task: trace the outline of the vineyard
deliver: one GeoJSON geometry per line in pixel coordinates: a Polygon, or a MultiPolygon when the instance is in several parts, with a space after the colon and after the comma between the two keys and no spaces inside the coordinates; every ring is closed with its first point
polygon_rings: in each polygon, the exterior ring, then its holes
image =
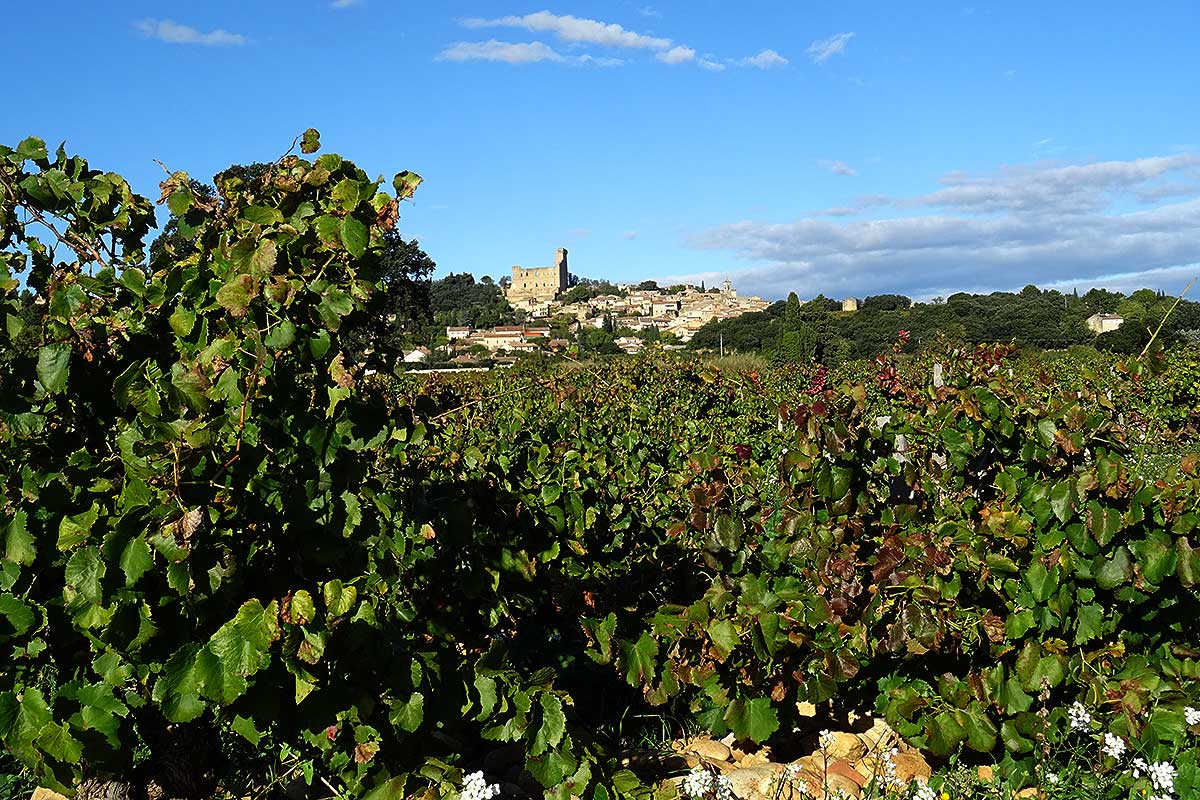
{"type": "MultiPolygon", "coordinates": [[[[895,353],[870,362],[741,370],[670,354],[465,375],[393,376],[361,369],[343,340],[371,303],[380,244],[422,179],[404,171],[385,187],[308,133],[261,177],[218,176],[218,200],[196,196],[185,173],[170,173],[161,189],[191,250],[146,257],[154,206],[119,177],[33,139],[0,150],[0,245],[7,323],[0,331],[0,720],[0,792],[22,797],[38,785],[84,797],[487,797],[497,752],[513,754],[524,794],[595,799],[671,797],[668,770],[625,757],[648,742],[701,733],[783,751],[809,704],[833,721],[872,712],[939,767],[989,765],[1013,790],[1047,784],[1093,723],[1151,764],[1171,764],[1174,797],[1200,794],[1195,710],[1200,698],[1200,458],[1194,452],[1200,412],[1200,353],[1182,348],[1127,360],[1090,352],[1023,354],[1008,345],[895,353]],[[40,298],[32,318],[15,300],[23,287],[40,298]]],[[[1088,797],[1123,798],[1160,790],[1160,774],[1119,769],[1088,797]]],[[[717,783],[694,780],[688,794],[718,797],[717,783]]]]}

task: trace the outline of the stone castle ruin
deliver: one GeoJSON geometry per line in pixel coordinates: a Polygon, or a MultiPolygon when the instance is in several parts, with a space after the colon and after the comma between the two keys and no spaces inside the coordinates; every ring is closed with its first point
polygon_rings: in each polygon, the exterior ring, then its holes
{"type": "Polygon", "coordinates": [[[567,249],[559,248],[556,253],[554,266],[527,268],[512,266],[512,282],[506,293],[506,297],[512,304],[533,304],[550,301],[556,298],[559,293],[565,291],[568,285],[568,274],[567,249]]]}

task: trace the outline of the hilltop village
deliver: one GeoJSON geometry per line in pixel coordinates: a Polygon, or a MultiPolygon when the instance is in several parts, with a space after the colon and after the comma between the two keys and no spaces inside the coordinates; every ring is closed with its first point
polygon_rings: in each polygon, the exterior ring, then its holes
{"type": "Polygon", "coordinates": [[[572,276],[566,249],[558,249],[550,267],[515,267],[497,282],[485,275],[477,282],[470,273],[450,274],[429,284],[429,323],[415,325],[401,346],[408,369],[481,368],[509,364],[529,355],[560,354],[576,357],[638,353],[647,348],[719,353],[756,353],[777,361],[819,361],[835,365],[850,359],[870,358],[892,347],[902,330],[915,344],[942,337],[970,344],[1008,340],[1023,346],[1057,350],[1083,343],[1114,352],[1135,352],[1145,346],[1153,326],[1171,309],[1172,329],[1200,338],[1200,304],[1184,302],[1175,309],[1174,299],[1147,289],[1126,295],[1101,289],[1068,293],[1028,286],[1018,292],[960,293],[916,303],[904,295],[882,294],[836,300],[820,294],[803,301],[793,291],[785,302],[740,295],[728,279],[713,287],[680,284],[660,287],[654,280],[621,284],[572,276]]]}
{"type": "MultiPolygon", "coordinates": [[[[707,323],[766,309],[771,302],[758,297],[740,297],[728,280],[720,289],[678,285],[663,290],[650,281],[635,285],[604,285],[613,291],[602,293],[587,291],[588,286],[572,286],[567,249],[558,249],[553,266],[527,268],[513,265],[510,279],[500,283],[506,302],[525,317],[522,324],[489,327],[453,326],[445,327],[446,348],[453,362],[466,365],[488,356],[501,363],[519,354],[541,351],[564,352],[571,348],[574,339],[592,329],[615,333],[614,344],[626,353],[637,353],[651,341],[670,349],[681,348],[707,323]]],[[[406,356],[406,362],[420,362],[429,358],[429,350],[420,347],[406,356]]]]}

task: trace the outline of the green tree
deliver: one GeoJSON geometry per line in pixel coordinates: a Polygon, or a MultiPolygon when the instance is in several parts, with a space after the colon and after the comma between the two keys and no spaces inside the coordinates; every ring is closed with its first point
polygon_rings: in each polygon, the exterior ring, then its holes
{"type": "Polygon", "coordinates": [[[348,351],[359,362],[378,368],[385,367],[397,358],[417,334],[419,325],[431,319],[430,278],[437,265],[420,247],[417,240],[407,240],[394,228],[383,233],[381,249],[376,258],[366,261],[362,271],[365,278],[379,284],[380,290],[374,293],[364,308],[347,320],[345,335],[348,351]]]}
{"type": "MultiPolygon", "coordinates": [[[[149,250],[149,261],[151,265],[161,264],[163,258],[182,259],[199,251],[191,236],[184,233],[181,229],[181,217],[171,214],[158,237],[151,244],[149,250]]],[[[217,200],[215,188],[192,178],[188,183],[193,195],[204,202],[215,204],[217,200]]],[[[198,218],[198,210],[192,214],[193,218],[198,218]]],[[[184,228],[188,228],[187,223],[183,222],[184,228]]]]}
{"type": "Polygon", "coordinates": [[[801,315],[801,304],[796,293],[790,292],[782,316],[775,352],[776,359],[783,363],[800,363],[813,360],[816,355],[818,343],[817,334],[813,327],[805,322],[801,315]]]}
{"type": "Polygon", "coordinates": [[[1145,346],[1149,340],[1150,334],[1146,327],[1135,320],[1127,320],[1115,330],[1099,334],[1095,340],[1095,347],[1101,351],[1127,355],[1139,353],[1145,346]]]}
{"type": "Polygon", "coordinates": [[[866,297],[861,306],[861,311],[899,311],[906,310],[912,306],[912,300],[905,296],[897,294],[884,294],[866,297]]]}
{"type": "Polygon", "coordinates": [[[612,332],[601,328],[588,327],[581,330],[578,339],[581,349],[586,353],[596,355],[617,355],[623,352],[615,343],[615,337],[612,332]]]}

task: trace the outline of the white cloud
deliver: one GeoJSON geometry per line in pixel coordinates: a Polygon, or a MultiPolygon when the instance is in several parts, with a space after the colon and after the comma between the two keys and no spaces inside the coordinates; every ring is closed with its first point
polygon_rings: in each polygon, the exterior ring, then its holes
{"type": "Polygon", "coordinates": [[[662,17],[662,13],[653,7],[651,6],[645,6],[638,8],[638,13],[646,17],[652,17],[657,18],[662,17]]]}
{"type": "MultiPolygon", "coordinates": [[[[575,48],[591,46],[652,52],[658,62],[673,65],[693,63],[706,70],[716,72],[725,71],[727,63],[764,69],[786,65],[789,60],[773,50],[764,50],[753,56],[736,61],[706,54],[698,59],[696,49],[675,42],[671,39],[632,31],[619,24],[545,11],[520,16],[512,15],[494,18],[467,18],[459,21],[465,28],[480,29],[505,27],[522,29],[535,33],[551,35],[575,48]]],[[[547,61],[614,66],[627,63],[621,59],[588,55],[564,55],[539,42],[527,45],[511,44],[492,40],[484,43],[458,43],[447,49],[438,57],[442,60],[487,60],[526,63],[530,61],[547,61]]],[[[662,16],[652,8],[646,7],[637,10],[644,16],[662,16]]],[[[338,3],[360,0],[333,0],[338,3]]]]}
{"type": "Polygon", "coordinates": [[[147,18],[136,23],[137,29],[145,36],[174,44],[195,44],[205,46],[243,46],[247,41],[245,36],[219,29],[204,33],[194,28],[167,20],[158,20],[147,18]]]}
{"type": "Polygon", "coordinates": [[[661,62],[674,65],[691,61],[695,58],[695,49],[680,46],[676,46],[667,51],[658,53],[655,57],[661,62]]]}
{"type": "Polygon", "coordinates": [[[640,235],[638,231],[634,230],[635,231],[628,231],[622,234],[622,239],[629,241],[636,240],[640,235]]]}
{"type": "Polygon", "coordinates": [[[333,9],[343,9],[361,5],[363,4],[364,0],[333,0],[330,4],[333,9]]]}
{"type": "Polygon", "coordinates": [[[619,48],[640,48],[656,50],[668,50],[674,45],[670,39],[649,36],[630,31],[617,24],[566,15],[555,15],[547,10],[521,16],[507,16],[494,19],[471,18],[461,21],[468,28],[516,27],[539,33],[546,32],[552,33],[563,41],[582,44],[586,43],[619,48]]]}
{"type": "Polygon", "coordinates": [[[751,57],[743,58],[741,64],[766,70],[775,67],[781,67],[788,64],[789,60],[772,49],[766,49],[751,57]]]}
{"type": "Polygon", "coordinates": [[[953,208],[967,213],[1034,212],[1085,213],[1097,211],[1109,205],[1116,193],[1131,192],[1152,193],[1157,187],[1156,180],[1170,173],[1182,173],[1200,182],[1200,156],[1188,154],[1063,166],[1040,164],[1001,168],[991,175],[973,176],[960,172],[949,173],[939,181],[945,188],[918,197],[896,202],[899,207],[923,206],[953,208]]]}
{"type": "MultiPolygon", "coordinates": [[[[851,208],[834,209],[786,223],[748,221],[720,226],[697,235],[689,244],[701,249],[730,251],[756,264],[736,274],[738,285],[766,296],[781,297],[789,291],[836,296],[898,292],[920,298],[957,291],[1013,290],[1025,285],[1097,285],[1119,279],[1123,285],[1150,285],[1162,288],[1200,260],[1200,180],[1195,180],[1200,157],[1186,155],[1067,166],[1038,164],[1002,169],[981,178],[952,173],[940,180],[948,187],[913,198],[863,198],[851,208]],[[1172,196],[1190,195],[1190,199],[1141,210],[1129,210],[1129,203],[1159,184],[1172,196]],[[843,213],[856,214],[880,203],[918,213],[853,220],[831,219],[843,213]],[[1168,176],[1191,176],[1191,182],[1160,183],[1168,176]]],[[[676,278],[698,280],[713,276],[690,275],[676,278]]]]}
{"type": "Polygon", "coordinates": [[[621,66],[627,63],[624,59],[612,57],[597,57],[586,54],[573,57],[573,59],[576,63],[593,65],[601,67],[614,67],[621,66]]]}
{"type": "Polygon", "coordinates": [[[821,160],[817,162],[823,167],[836,175],[847,176],[855,176],[859,173],[843,161],[837,160],[821,160]]]}
{"type": "Polygon", "coordinates": [[[609,57],[601,57],[584,54],[568,56],[558,52],[542,42],[515,43],[490,40],[486,42],[459,42],[445,49],[437,56],[437,60],[462,62],[469,61],[486,61],[519,64],[546,62],[603,67],[617,67],[626,63],[624,59],[609,57]]]}
{"type": "Polygon", "coordinates": [[[438,56],[439,60],[462,62],[467,61],[489,61],[516,64],[534,63],[543,61],[562,62],[567,59],[543,42],[519,43],[511,43],[491,40],[486,42],[459,42],[445,49],[438,56]]]}
{"type": "Polygon", "coordinates": [[[827,39],[814,41],[805,52],[815,64],[822,64],[833,56],[843,52],[851,39],[855,36],[855,32],[844,32],[833,35],[827,39]]]}

